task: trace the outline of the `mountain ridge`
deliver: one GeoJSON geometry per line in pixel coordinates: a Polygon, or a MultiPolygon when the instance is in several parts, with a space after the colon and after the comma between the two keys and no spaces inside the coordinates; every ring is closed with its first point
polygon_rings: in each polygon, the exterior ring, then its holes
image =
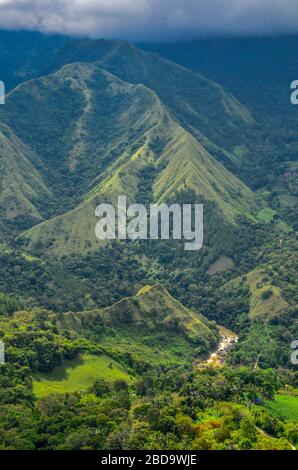
{"type": "Polygon", "coordinates": [[[85,311],[81,313],[74,313],[56,314],[56,324],[60,331],[64,330],[72,326],[76,331],[80,331],[85,328],[102,324],[106,327],[122,327],[127,326],[143,332],[151,333],[164,330],[174,333],[182,334],[189,341],[194,344],[199,343],[209,344],[209,350],[215,345],[218,338],[218,331],[214,322],[209,322],[204,316],[185,307],[177,300],[170,295],[166,288],[159,283],[156,284],[144,286],[132,297],[123,298],[109,307],[101,310],[85,311]]]}
{"type": "MultiPolygon", "coordinates": [[[[247,215],[253,220],[252,213],[258,208],[257,199],[249,189],[235,177],[204,148],[191,131],[182,127],[181,119],[177,119],[177,113],[172,114],[168,94],[165,105],[157,92],[137,80],[130,84],[112,73],[113,65],[104,70],[104,61],[92,63],[75,62],[66,65],[52,74],[25,82],[9,93],[5,109],[0,109],[0,121],[12,126],[19,137],[39,158],[38,166],[56,200],[45,222],[34,227],[23,235],[30,250],[35,244],[44,245],[45,251],[59,255],[71,252],[84,253],[90,248],[97,249],[98,245],[94,235],[95,218],[94,211],[99,202],[115,201],[120,193],[127,194],[129,200],[135,202],[146,179],[146,167],[152,167],[151,193],[146,196],[151,202],[168,200],[176,194],[187,189],[193,190],[197,196],[215,201],[224,219],[233,224],[237,215],[247,215]],[[31,120],[16,111],[21,107],[26,110],[31,120]],[[62,102],[68,103],[61,110],[58,104],[62,102]]],[[[197,88],[208,86],[208,79],[198,79],[196,75],[178,67],[183,79],[185,73],[192,84],[198,80],[197,88]]],[[[127,45],[128,50],[141,57],[147,54],[127,45]]],[[[149,66],[145,60],[145,75],[150,72],[152,58],[149,56],[149,66]]],[[[230,117],[230,111],[221,103],[223,116],[230,117]]],[[[110,58],[119,57],[112,42],[110,58]]],[[[167,63],[164,74],[170,75],[167,67],[175,70],[175,64],[167,63]]],[[[211,90],[219,90],[224,93],[218,85],[210,84],[211,90]]],[[[186,104],[191,95],[186,91],[186,104]]],[[[121,50],[126,46],[121,43],[119,46],[121,50]]],[[[183,90],[180,84],[180,95],[183,90]]]]}
{"type": "MultiPolygon", "coordinates": [[[[109,84],[110,89],[117,94],[119,104],[123,99],[126,104],[126,112],[123,117],[127,120],[127,100],[133,92],[132,109],[135,113],[136,103],[142,101],[142,115],[140,115],[138,127],[141,131],[133,144],[135,149],[129,152],[129,147],[125,147],[124,154],[112,162],[113,171],[109,166],[104,170],[109,176],[87,193],[77,207],[26,232],[23,237],[43,243],[44,237],[54,239],[53,252],[57,254],[66,241],[69,246],[67,250],[81,252],[85,251],[86,243],[96,249],[98,244],[94,236],[94,211],[99,202],[115,202],[119,194],[124,194],[128,191],[128,198],[135,202],[140,187],[138,172],[148,164],[154,165],[159,175],[152,183],[153,201],[165,201],[184,188],[192,189],[198,195],[216,201],[225,217],[232,223],[236,214],[249,213],[257,206],[256,199],[252,192],[209,154],[195,138],[174,121],[171,115],[154,92],[143,85],[129,85],[93,64],[89,65],[77,63],[62,68],[59,73],[64,79],[68,79],[68,72],[83,70],[89,77],[92,72],[99,73],[109,84]],[[86,238],[77,244],[80,229],[86,238]],[[159,149],[153,150],[157,144],[159,149]],[[71,231],[78,235],[71,235],[71,231]]],[[[80,85],[80,91],[86,88],[86,84],[76,80],[75,86],[80,85]]],[[[73,153],[71,149],[66,159],[73,153]]],[[[127,122],[131,122],[130,115],[127,122]]]]}

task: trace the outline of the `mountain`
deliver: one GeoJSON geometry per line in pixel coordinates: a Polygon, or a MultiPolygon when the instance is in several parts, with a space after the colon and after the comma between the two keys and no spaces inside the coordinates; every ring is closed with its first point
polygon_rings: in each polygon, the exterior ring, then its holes
{"type": "Polygon", "coordinates": [[[77,40],[25,33],[0,33],[0,72],[7,82],[6,104],[0,107],[0,354],[5,346],[5,364],[0,364],[0,449],[77,450],[128,449],[195,450],[293,449],[297,444],[297,377],[290,344],[297,338],[297,250],[296,129],[283,101],[287,95],[283,82],[295,61],[282,56],[280,47],[267,40],[280,64],[263,64],[265,39],[232,42],[231,50],[224,39],[215,53],[208,40],[192,44],[164,45],[159,52],[164,55],[176,53],[179,64],[121,41],[77,40]],[[98,242],[95,236],[95,207],[102,202],[116,204],[120,194],[149,208],[149,203],[204,203],[204,243],[201,250],[185,251],[180,240],[149,240],[98,242]],[[266,68],[276,74],[276,83],[269,87],[266,68]],[[275,103],[272,97],[273,89],[280,93],[275,103]],[[276,72],[281,63],[285,70],[276,72]]]}
{"type": "Polygon", "coordinates": [[[147,44],[141,46],[144,50],[154,52],[191,70],[204,75],[225,87],[246,107],[257,124],[254,129],[254,151],[248,151],[247,146],[241,146],[236,151],[238,158],[235,162],[234,172],[253,189],[267,188],[270,192],[269,201],[283,210],[285,214],[297,209],[297,194],[293,186],[297,187],[297,158],[298,118],[297,107],[292,104],[290,99],[292,91],[290,87],[292,82],[297,79],[297,57],[298,35],[287,36],[210,38],[169,44],[147,44]],[[291,174],[290,180],[284,175],[291,174]]]}
{"type": "MultiPolygon", "coordinates": [[[[101,202],[116,202],[118,195],[126,193],[131,202],[138,201],[138,196],[143,186],[146,169],[154,168],[152,184],[152,201],[161,201],[168,200],[181,190],[188,188],[193,190],[196,194],[216,202],[224,218],[231,222],[240,214],[250,214],[257,206],[253,193],[231,174],[207,152],[195,138],[176,123],[158,98],[152,91],[141,85],[131,85],[121,81],[93,65],[78,64],[63,69],[51,78],[55,81],[76,78],[81,87],[74,89],[79,94],[87,89],[90,97],[90,112],[84,108],[83,113],[78,119],[75,127],[79,136],[74,132],[72,139],[74,143],[72,148],[68,147],[65,160],[71,179],[75,167],[83,168],[79,176],[84,177],[84,170],[94,184],[94,188],[84,198],[82,203],[75,209],[34,228],[24,235],[30,239],[29,247],[37,243],[46,245],[47,240],[53,240],[50,249],[61,254],[69,251],[82,253],[87,249],[96,249],[98,245],[94,235],[95,207],[101,202]],[[121,126],[112,126],[113,116],[108,114],[109,105],[118,104],[111,109],[121,126]],[[94,82],[99,85],[101,79],[103,83],[99,90],[90,88],[94,82]],[[105,115],[101,117],[99,111],[105,99],[105,115]],[[106,160],[107,165],[102,173],[97,175],[106,160]]],[[[34,106],[34,96],[32,96],[32,106],[34,106]]]]}
{"type": "MultiPolygon", "coordinates": [[[[103,353],[119,361],[126,369],[130,368],[133,375],[137,375],[132,364],[137,368],[138,362],[147,368],[151,366],[188,364],[197,357],[205,357],[216,345],[219,338],[218,326],[214,322],[210,322],[202,315],[190,309],[185,308],[180,302],[173,298],[162,285],[144,286],[132,297],[125,298],[106,308],[80,312],[66,312],[59,314],[33,309],[29,311],[19,310],[8,297],[1,294],[0,328],[7,336],[4,341],[11,346],[9,335],[14,327],[14,321],[19,335],[23,331],[30,335],[30,325],[40,321],[48,325],[55,325],[53,341],[61,341],[65,338],[77,345],[76,352],[103,353]],[[13,313],[8,309],[14,307],[13,313]]],[[[70,357],[67,352],[58,359],[56,365],[70,357]]],[[[31,345],[38,350],[38,339],[35,345],[34,332],[31,345]]],[[[48,367],[40,367],[41,371],[46,371],[48,367]]],[[[49,371],[53,368],[49,365],[49,371]]]]}
{"type": "Polygon", "coordinates": [[[234,224],[238,215],[252,217],[258,206],[254,194],[210,154],[208,148],[218,149],[221,142],[229,143],[229,135],[235,139],[236,129],[250,128],[252,121],[247,111],[220,87],[200,76],[169,62],[141,51],[125,43],[91,42],[92,54],[78,43],[78,53],[73,57],[60,53],[65,60],[72,60],[81,54],[87,59],[97,57],[96,63],[70,63],[50,75],[24,82],[8,94],[6,106],[0,109],[0,121],[11,127],[22,142],[32,150],[31,164],[36,167],[54,197],[49,205],[49,197],[44,198],[43,211],[48,213],[49,220],[24,233],[27,248],[43,247],[44,251],[61,255],[73,252],[80,253],[97,249],[98,243],[94,235],[94,210],[99,202],[115,201],[119,194],[126,194],[131,203],[141,197],[151,202],[169,200],[181,191],[192,190],[198,198],[210,200],[215,204],[224,223],[234,224]],[[210,124],[213,118],[220,121],[222,139],[210,124]],[[160,70],[159,81],[156,76],[156,68],[160,70]],[[122,78],[111,74],[114,69],[122,78]],[[167,83],[172,86],[162,87],[163,80],[167,83]],[[130,82],[122,80],[124,75],[130,82]],[[211,143],[212,137],[218,143],[211,143]]]}
{"type": "MultiPolygon", "coordinates": [[[[94,331],[101,328],[113,328],[120,332],[124,331],[124,336],[121,340],[118,336],[118,347],[124,339],[128,327],[130,330],[130,336],[133,332],[134,341],[137,341],[138,336],[142,337],[147,334],[154,336],[167,332],[168,336],[175,335],[182,336],[188,342],[202,348],[201,352],[205,353],[211,350],[216,344],[218,337],[217,327],[214,322],[210,322],[201,315],[191,310],[184,307],[180,302],[173,298],[165,288],[159,284],[151,286],[145,286],[138,291],[135,296],[121,300],[111,306],[101,310],[85,311],[81,313],[72,313],[56,314],[56,325],[60,331],[65,330],[75,333],[80,333],[90,329],[94,331]]],[[[116,343],[114,348],[118,349],[116,343]]]]}
{"type": "Polygon", "coordinates": [[[282,114],[285,119],[295,119],[296,112],[291,103],[289,97],[291,92],[290,85],[295,78],[297,69],[297,57],[296,53],[298,40],[298,35],[286,35],[284,36],[235,37],[215,38],[203,38],[191,41],[155,44],[142,44],[138,45],[144,50],[158,54],[193,71],[201,73],[224,86],[246,106],[257,120],[262,120],[280,118],[282,114]]]}
{"type": "Polygon", "coordinates": [[[245,143],[247,136],[252,130],[254,121],[248,110],[225,89],[201,75],[167,60],[158,55],[145,52],[124,41],[88,40],[81,40],[61,47],[49,65],[47,71],[53,71],[68,63],[80,61],[87,62],[96,62],[106,70],[127,82],[137,84],[143,84],[154,91],[171,112],[187,130],[192,131],[196,137],[214,150],[214,144],[232,153],[234,148],[241,143],[245,143]]]}

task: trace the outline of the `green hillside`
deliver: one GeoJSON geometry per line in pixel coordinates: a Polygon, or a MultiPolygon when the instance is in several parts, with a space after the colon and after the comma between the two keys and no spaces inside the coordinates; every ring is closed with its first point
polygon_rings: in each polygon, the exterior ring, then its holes
{"type": "Polygon", "coordinates": [[[298,421],[298,396],[284,395],[279,394],[275,396],[273,400],[266,403],[266,407],[276,416],[283,418],[286,420],[296,422],[298,421]]]}
{"type": "Polygon", "coordinates": [[[100,338],[100,344],[105,350],[119,354],[136,354],[139,360],[158,363],[177,361],[185,361],[184,355],[193,355],[192,347],[196,347],[196,354],[204,354],[216,344],[218,334],[216,326],[201,315],[185,307],[170,295],[164,287],[158,284],[144,287],[133,297],[123,299],[109,307],[105,309],[73,313],[57,314],[56,323],[60,331],[68,330],[74,334],[90,334],[97,332],[100,338]]]}
{"type": "MultiPolygon", "coordinates": [[[[266,274],[266,269],[260,270],[256,269],[245,276],[244,285],[248,287],[250,292],[250,310],[249,315],[251,319],[270,320],[287,309],[289,305],[287,301],[282,296],[280,287],[271,284],[270,279],[266,274]]],[[[237,279],[231,283],[233,284],[243,281],[242,279],[237,279]]]]}
{"type": "Polygon", "coordinates": [[[223,274],[222,285],[215,295],[215,299],[207,309],[201,306],[202,311],[210,318],[231,328],[239,333],[239,342],[230,357],[231,364],[246,364],[252,367],[256,365],[260,368],[282,366],[288,369],[292,367],[290,360],[290,344],[297,335],[297,258],[297,240],[292,232],[287,234],[285,229],[278,223],[275,228],[271,225],[271,233],[260,249],[255,250],[256,261],[254,269],[225,282],[223,274]]]}
{"type": "Polygon", "coordinates": [[[243,106],[229,93],[220,86],[202,76],[165,59],[157,55],[145,52],[123,41],[89,40],[82,40],[66,45],[59,50],[48,69],[58,69],[66,63],[81,61],[88,62],[97,62],[104,68],[125,81],[132,83],[141,83],[154,90],[162,101],[170,110],[187,130],[192,130],[206,142],[208,140],[227,150],[233,150],[230,140],[235,141],[236,134],[239,144],[239,137],[243,135],[244,140],[245,128],[253,125],[253,120],[247,109],[243,106]],[[216,131],[221,128],[221,132],[216,131]]]}
{"type": "MultiPolygon", "coordinates": [[[[0,118],[15,128],[19,136],[40,156],[39,167],[56,198],[55,203],[48,208],[48,197],[44,201],[44,207],[52,211],[63,212],[63,208],[79,205],[62,215],[34,228],[24,235],[29,239],[26,247],[33,248],[36,244],[43,246],[44,250],[60,255],[72,252],[82,253],[88,250],[99,248],[94,233],[95,220],[94,209],[99,202],[115,201],[119,194],[127,194],[129,200],[136,201],[144,185],[152,185],[152,201],[170,200],[178,192],[190,189],[199,197],[214,201],[222,215],[223,222],[233,223],[237,215],[251,217],[257,206],[256,198],[250,190],[214,159],[192,135],[178,124],[154,92],[143,85],[133,85],[121,80],[93,64],[76,63],[64,67],[55,74],[20,85],[8,98],[8,111],[0,112],[0,118]],[[16,113],[19,106],[26,106],[32,118],[30,124],[22,114],[16,113]],[[147,167],[152,167],[152,181],[146,182],[146,171],[147,167]],[[58,103],[66,100],[67,104],[61,114],[58,103]],[[32,112],[38,105],[39,113],[32,112]],[[49,144],[44,147],[45,140],[49,144]]],[[[142,195],[148,200],[150,193],[142,195]]]]}
{"type": "Polygon", "coordinates": [[[80,312],[69,312],[58,314],[39,309],[21,310],[16,301],[1,293],[0,298],[0,327],[1,337],[6,347],[6,355],[9,364],[16,360],[34,374],[33,391],[39,397],[52,393],[62,393],[87,390],[98,378],[110,381],[123,380],[131,382],[132,377],[136,377],[153,367],[166,367],[191,366],[195,358],[204,357],[215,347],[219,339],[218,328],[214,322],[210,322],[200,314],[184,307],[181,303],[172,297],[162,285],[145,286],[133,297],[123,299],[107,308],[80,312]]]}
{"type": "MultiPolygon", "coordinates": [[[[250,78],[242,91],[235,86],[246,75],[233,60],[223,68],[222,59],[212,64],[220,81],[222,67],[224,82],[253,110],[253,114],[226,89],[198,73],[201,58],[197,57],[193,71],[122,41],[77,40],[0,32],[0,68],[7,83],[6,105],[0,107],[0,342],[5,346],[5,364],[0,364],[0,449],[57,450],[157,449],[164,450],[289,450],[297,446],[297,371],[291,361],[291,342],[297,338],[297,215],[295,211],[297,196],[296,132],[283,111],[275,120],[271,86],[261,97],[254,93],[263,86],[263,66],[257,71],[257,86],[251,88],[251,96],[246,98],[250,78]],[[95,236],[95,209],[100,202],[117,204],[118,195],[127,195],[128,205],[136,201],[148,207],[150,203],[204,204],[204,242],[201,250],[184,251],[184,240],[147,240],[99,242],[95,236]]],[[[288,92],[285,88],[286,107],[290,106],[288,92]]]]}
{"type": "MultiPolygon", "coordinates": [[[[75,64],[63,67],[57,74],[23,83],[7,96],[7,107],[0,109],[0,119],[12,127],[20,138],[38,154],[38,163],[40,170],[55,194],[61,207],[74,201],[78,202],[88,189],[93,187],[96,179],[125,152],[129,152],[147,130],[156,124],[158,118],[156,113],[148,116],[145,114],[156,99],[153,94],[139,87],[124,83],[98,67],[88,64],[75,64]],[[17,112],[21,108],[26,108],[26,114],[17,112]],[[60,104],[65,103],[62,110],[60,104]]],[[[36,159],[32,163],[37,164],[36,159]]]]}
{"type": "Polygon", "coordinates": [[[43,219],[42,207],[46,199],[50,200],[52,196],[51,192],[39,171],[33,166],[32,161],[36,158],[31,149],[22,143],[9,127],[0,123],[0,166],[1,170],[0,191],[0,203],[1,221],[5,226],[9,223],[14,233],[25,225],[29,226],[35,224],[43,219]]]}
{"type": "MultiPolygon", "coordinates": [[[[49,205],[49,194],[40,191],[39,209],[50,218],[74,209],[97,194],[97,199],[103,197],[103,184],[108,192],[122,189],[123,185],[131,187],[131,198],[143,181],[138,183],[138,174],[147,163],[155,165],[155,194],[159,198],[170,195],[184,186],[194,188],[197,194],[216,200],[225,217],[234,218],[235,212],[248,213],[254,209],[255,202],[252,193],[211,157],[210,152],[218,158],[220,153],[226,158],[234,158],[232,154],[235,144],[241,145],[239,135],[246,139],[253,123],[248,111],[218,85],[199,75],[166,60],[140,50],[124,42],[102,41],[78,42],[61,49],[47,71],[56,70],[55,74],[47,75],[22,83],[7,95],[7,105],[0,108],[0,121],[10,127],[20,141],[28,150],[26,157],[36,170],[53,197],[49,205]],[[180,176],[172,181],[166,181],[172,171],[180,176]],[[120,181],[122,173],[130,175],[120,181]],[[222,129],[219,134],[215,129],[222,129]]],[[[75,251],[86,250],[77,235],[76,222],[67,223],[75,251]]],[[[60,237],[54,244],[54,252],[70,251],[65,245],[65,230],[62,225],[60,237]]],[[[51,242],[53,237],[52,232],[58,232],[54,221],[55,228],[46,228],[44,238],[51,242]]],[[[83,229],[88,232],[90,224],[90,215],[86,215],[81,221],[83,229]]],[[[94,245],[89,233],[86,244],[94,245]]],[[[18,178],[12,171],[11,178],[18,178]]]]}
{"type": "Polygon", "coordinates": [[[295,275],[297,268],[296,254],[297,250],[297,240],[290,230],[289,234],[282,224],[276,224],[275,230],[281,238],[277,239],[274,233],[272,233],[267,243],[263,245],[262,249],[258,254],[256,268],[249,272],[228,282],[221,287],[221,292],[231,292],[234,288],[239,293],[247,290],[249,303],[249,316],[251,320],[272,323],[282,315],[293,308],[292,319],[296,319],[295,309],[297,302],[297,278],[295,275]]]}
{"type": "Polygon", "coordinates": [[[84,391],[91,387],[97,379],[102,379],[111,382],[118,380],[122,380],[130,382],[131,378],[119,364],[108,357],[104,355],[98,356],[93,356],[89,354],[83,354],[72,360],[65,360],[61,365],[56,367],[51,373],[35,373],[33,383],[33,393],[38,398],[55,393],[65,394],[66,393],[72,393],[78,391],[84,391]]]}

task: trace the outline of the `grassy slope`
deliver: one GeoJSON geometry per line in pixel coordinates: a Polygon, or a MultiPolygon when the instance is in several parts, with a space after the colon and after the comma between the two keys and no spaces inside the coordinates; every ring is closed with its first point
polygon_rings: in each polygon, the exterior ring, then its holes
{"type": "Polygon", "coordinates": [[[66,360],[59,366],[50,373],[35,373],[33,376],[33,391],[37,398],[39,398],[54,393],[71,393],[77,391],[83,391],[89,389],[97,379],[103,379],[108,381],[123,380],[130,382],[131,378],[121,365],[107,356],[106,355],[98,356],[87,354],[83,354],[72,360],[66,360]]]}
{"type": "Polygon", "coordinates": [[[289,421],[298,421],[298,397],[286,395],[276,395],[273,401],[266,402],[266,408],[271,411],[274,415],[278,417],[283,418],[289,421]]]}
{"type": "Polygon", "coordinates": [[[182,67],[159,56],[145,52],[127,43],[119,41],[91,40],[82,40],[62,47],[48,69],[58,69],[64,64],[77,61],[92,62],[96,61],[107,70],[124,80],[131,83],[142,83],[154,91],[175,116],[183,126],[200,136],[204,142],[209,141],[226,149],[230,138],[235,139],[236,134],[239,146],[244,136],[244,129],[252,124],[253,120],[247,109],[243,106],[229,93],[217,84],[196,73],[182,67]]]}
{"type": "Polygon", "coordinates": [[[106,352],[117,356],[130,355],[149,364],[186,364],[191,362],[190,358],[201,351],[209,351],[216,344],[218,337],[216,326],[198,313],[185,308],[182,304],[172,297],[160,284],[148,286],[140,290],[136,296],[124,299],[105,309],[79,313],[65,313],[57,316],[57,326],[60,331],[67,330],[73,334],[87,334],[87,336],[100,341],[100,345],[106,352]]]}
{"type": "Polygon", "coordinates": [[[263,280],[262,273],[256,269],[247,275],[247,283],[250,289],[251,293],[251,305],[250,314],[251,318],[266,317],[272,317],[286,309],[288,307],[288,303],[282,298],[280,288],[270,285],[270,281],[263,280]],[[268,292],[269,298],[262,298],[268,292]]]}
{"type": "Polygon", "coordinates": [[[228,257],[224,256],[222,256],[214,262],[209,268],[207,272],[207,274],[212,275],[220,273],[225,271],[228,270],[234,266],[234,263],[232,259],[228,257]]]}
{"type": "Polygon", "coordinates": [[[130,196],[134,198],[134,190],[138,189],[137,171],[145,164],[154,161],[161,176],[155,180],[154,190],[157,198],[171,194],[185,185],[216,201],[226,217],[233,218],[236,212],[248,213],[254,203],[254,197],[250,191],[212,158],[200,143],[213,150],[227,144],[228,150],[236,144],[252,122],[249,112],[218,85],[173,63],[139,50],[127,43],[103,41],[78,41],[60,52],[48,70],[58,69],[56,73],[21,84],[7,96],[7,106],[0,108],[0,121],[13,128],[20,139],[35,152],[29,162],[38,167],[48,186],[55,195],[55,203],[49,206],[47,197],[43,198],[44,206],[51,217],[76,207],[86,197],[88,201],[83,216],[75,209],[65,227],[60,219],[42,227],[42,233],[37,229],[36,238],[42,242],[53,243],[53,252],[60,254],[71,251],[85,251],[90,244],[97,248],[94,232],[94,219],[93,214],[95,201],[90,201],[94,195],[100,198],[108,194],[131,187],[130,196]],[[96,65],[79,63],[66,64],[77,60],[96,61],[96,65]],[[119,76],[124,82],[104,71],[100,67],[119,76]]]}
{"type": "MultiPolygon", "coordinates": [[[[256,199],[252,192],[211,156],[193,136],[176,123],[155,94],[144,86],[125,83],[91,64],[74,64],[65,67],[53,76],[42,80],[42,85],[51,89],[56,86],[56,93],[64,93],[64,82],[70,80],[72,91],[88,94],[90,102],[76,124],[72,141],[76,143],[63,155],[69,170],[79,170],[79,160],[89,155],[87,164],[89,176],[93,172],[94,187],[85,197],[82,203],[71,211],[34,228],[25,234],[29,239],[29,248],[38,243],[45,244],[48,251],[60,255],[70,252],[83,252],[89,249],[98,249],[98,244],[94,232],[96,221],[94,210],[98,202],[115,202],[118,194],[127,194],[130,201],[135,201],[143,182],[139,177],[140,171],[150,164],[155,166],[156,175],[153,186],[154,200],[166,200],[179,191],[188,188],[216,203],[219,207],[224,219],[231,223],[237,214],[250,215],[256,207],[256,199]],[[116,106],[118,112],[117,119],[121,125],[113,125],[114,115],[107,111],[98,123],[112,129],[115,134],[106,149],[102,135],[96,135],[97,143],[94,148],[88,147],[95,129],[95,122],[91,124],[96,108],[100,113],[102,99],[108,100],[110,107],[116,106]],[[103,159],[108,166],[96,175],[94,168],[99,170],[103,159]],[[102,155],[97,155],[95,149],[101,145],[102,155]],[[96,156],[95,160],[89,157],[94,150],[96,156]]],[[[38,81],[34,81],[34,89],[41,87],[38,81]]],[[[28,84],[29,92],[33,92],[28,84]]]]}
{"type": "MultiPolygon", "coordinates": [[[[161,285],[145,286],[133,297],[124,299],[105,309],[76,313],[68,312],[60,314],[48,313],[47,325],[55,324],[53,342],[63,343],[65,337],[70,341],[81,345],[79,351],[84,354],[74,360],[65,360],[51,372],[34,374],[34,392],[39,397],[51,393],[84,390],[94,382],[96,378],[103,378],[110,381],[120,379],[130,380],[140,375],[152,367],[176,367],[182,365],[190,368],[195,358],[207,355],[216,346],[218,339],[218,330],[214,322],[210,322],[200,314],[185,307],[168,293],[161,285]]],[[[7,344],[15,337],[31,338],[31,346],[35,345],[33,331],[37,334],[36,321],[39,310],[12,312],[19,308],[7,296],[0,294],[0,328],[7,344]]],[[[19,342],[20,348],[25,343],[19,342]]],[[[27,353],[24,348],[25,357],[27,353]]]]}
{"type": "Polygon", "coordinates": [[[268,223],[272,221],[276,213],[277,212],[269,208],[265,208],[265,209],[260,210],[257,215],[258,220],[259,220],[264,223],[268,223]]]}
{"type": "MultiPolygon", "coordinates": [[[[134,298],[126,298],[106,309],[76,314],[72,313],[67,313],[56,316],[56,325],[59,331],[67,332],[72,337],[87,337],[105,353],[100,356],[83,354],[74,360],[66,360],[50,373],[35,373],[33,387],[35,395],[40,398],[51,393],[61,393],[85,390],[92,385],[98,377],[110,381],[122,379],[128,382],[134,379],[125,368],[125,364],[134,368],[137,363],[143,367],[164,366],[191,365],[194,358],[200,350],[198,346],[203,345],[208,352],[213,348],[217,340],[217,332],[214,324],[209,323],[202,315],[187,309],[175,299],[160,285],[143,287],[134,298]]],[[[30,316],[22,317],[18,314],[14,316],[14,321],[19,321],[23,329],[30,321],[30,316]]],[[[2,327],[5,331],[5,322],[2,327]]]]}
{"type": "Polygon", "coordinates": [[[158,323],[166,327],[170,327],[173,325],[186,335],[187,338],[194,341],[198,338],[206,338],[206,340],[211,340],[213,335],[210,330],[210,325],[208,325],[205,318],[198,314],[186,308],[178,301],[171,296],[165,288],[158,284],[152,287],[148,286],[142,289],[137,293],[136,298],[138,307],[147,317],[152,313],[152,309],[156,308],[156,296],[159,299],[158,306],[159,311],[154,310],[154,313],[158,315],[160,310],[161,317],[158,319],[158,323]]]}
{"type": "MultiPolygon", "coordinates": [[[[244,278],[244,284],[250,289],[250,308],[249,315],[251,319],[259,320],[266,320],[271,319],[277,316],[288,308],[289,304],[282,296],[280,288],[271,284],[270,279],[266,274],[265,270],[260,268],[261,269],[256,269],[248,273],[244,278]]],[[[238,278],[230,282],[226,285],[237,285],[241,282],[242,278],[238,278]]]]}
{"type": "Polygon", "coordinates": [[[199,142],[188,133],[181,128],[177,128],[172,139],[158,160],[158,164],[163,165],[167,165],[156,181],[154,188],[157,198],[166,199],[179,190],[186,187],[191,189],[199,195],[203,195],[208,199],[215,201],[226,219],[233,220],[236,214],[249,215],[253,208],[256,202],[255,197],[251,191],[220,164],[203,148],[199,142]]]}
{"type": "Polygon", "coordinates": [[[43,199],[47,199],[51,198],[51,192],[47,187],[39,171],[34,167],[30,161],[33,156],[31,150],[22,143],[9,127],[0,124],[0,167],[1,171],[0,192],[0,206],[4,213],[3,220],[14,221],[19,217],[25,219],[34,220],[35,224],[43,218],[38,208],[42,203],[43,199]]]}
{"type": "Polygon", "coordinates": [[[90,64],[74,64],[65,67],[53,75],[30,81],[20,85],[7,96],[7,105],[4,109],[0,108],[0,120],[11,126],[21,140],[35,150],[39,158],[32,163],[37,164],[58,197],[62,190],[64,199],[72,196],[77,203],[83,194],[93,186],[97,177],[135,143],[142,134],[156,123],[156,116],[144,115],[154,98],[152,93],[142,92],[142,87],[126,84],[99,68],[90,64]],[[20,108],[25,109],[27,113],[19,113],[20,108]],[[74,188],[73,184],[80,184],[74,188]]]}

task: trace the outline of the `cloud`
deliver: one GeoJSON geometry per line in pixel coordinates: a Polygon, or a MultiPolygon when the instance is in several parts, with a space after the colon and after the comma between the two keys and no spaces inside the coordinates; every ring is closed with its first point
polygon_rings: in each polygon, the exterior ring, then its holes
{"type": "Polygon", "coordinates": [[[192,37],[209,34],[213,35],[228,34],[257,34],[298,32],[298,0],[0,0],[0,28],[13,29],[25,29],[95,37],[118,38],[132,40],[149,40],[172,39],[182,37],[192,37]]]}

